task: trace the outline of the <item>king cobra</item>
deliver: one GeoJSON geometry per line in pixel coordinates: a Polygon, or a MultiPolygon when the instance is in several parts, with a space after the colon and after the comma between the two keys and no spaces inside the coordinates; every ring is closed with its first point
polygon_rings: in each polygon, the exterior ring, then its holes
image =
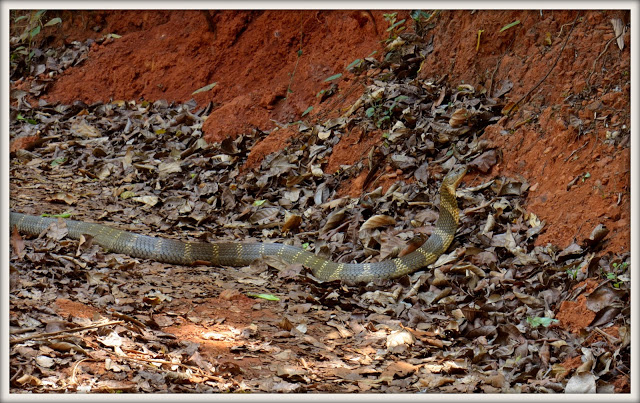
{"type": "MultiPolygon", "coordinates": [[[[69,238],[80,239],[80,235],[87,234],[93,237],[93,241],[108,251],[125,254],[137,258],[151,259],[162,263],[189,265],[204,263],[212,265],[245,266],[264,256],[277,256],[290,264],[298,263],[310,269],[315,277],[321,281],[340,280],[350,283],[367,282],[378,279],[390,279],[409,274],[434,262],[445,252],[453,240],[459,221],[459,213],[455,192],[458,185],[466,173],[466,165],[453,169],[445,176],[440,188],[439,216],[435,228],[429,238],[416,250],[401,257],[370,263],[339,263],[328,260],[295,246],[278,243],[220,243],[186,242],[137,234],[98,224],[65,219],[69,238]]],[[[57,218],[21,214],[11,211],[10,216],[11,229],[16,227],[19,232],[32,235],[38,235],[50,226],[57,218]]]]}

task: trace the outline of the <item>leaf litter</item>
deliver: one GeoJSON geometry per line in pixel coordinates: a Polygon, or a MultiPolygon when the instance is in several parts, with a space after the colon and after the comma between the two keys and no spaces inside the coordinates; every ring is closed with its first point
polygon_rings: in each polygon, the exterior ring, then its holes
{"type": "MultiPolygon", "coordinates": [[[[462,217],[453,245],[429,268],[401,278],[353,286],[332,282],[319,283],[302,267],[264,259],[241,269],[175,266],[108,253],[87,240],[68,240],[64,222],[55,223],[40,238],[24,242],[18,234],[12,234],[10,330],[12,335],[10,362],[11,392],[387,392],[435,393],[500,392],[612,392],[614,379],[630,372],[629,254],[595,256],[607,230],[597,226],[589,238],[561,250],[551,245],[533,246],[545,223],[523,207],[529,184],[520,179],[499,177],[473,186],[475,172],[487,173],[501,156],[482,139],[483,128],[500,119],[502,90],[493,98],[467,84],[453,88],[415,78],[420,62],[433,48],[415,35],[405,33],[380,62],[369,57],[359,70],[376,72],[363,94],[342,116],[319,122],[298,122],[298,133],[283,150],[267,155],[258,169],[247,170],[244,165],[253,146],[266,134],[257,130],[212,146],[202,139],[202,125],[211,109],[189,102],[181,106],[163,101],[119,101],[68,105],[22,102],[26,93],[15,94],[18,101],[11,109],[11,139],[39,135],[31,150],[13,150],[11,162],[11,209],[32,214],[72,212],[72,218],[111,225],[126,230],[184,240],[285,242],[341,262],[369,262],[398,256],[430,235],[437,217],[438,185],[445,172],[463,162],[472,168],[457,193],[462,217]],[[381,135],[369,156],[330,174],[325,168],[334,148],[354,126],[381,135]],[[360,197],[338,197],[339,185],[365,171],[370,179],[360,197]],[[580,327],[562,315],[565,307],[578,307],[581,300],[592,314],[589,322],[580,327]],[[379,179],[391,166],[397,180],[385,190],[379,179]]],[[[47,58],[44,73],[82,62],[88,44],[72,43],[59,59],[47,58]]],[[[38,97],[47,82],[34,79],[29,95],[38,97]]]]}

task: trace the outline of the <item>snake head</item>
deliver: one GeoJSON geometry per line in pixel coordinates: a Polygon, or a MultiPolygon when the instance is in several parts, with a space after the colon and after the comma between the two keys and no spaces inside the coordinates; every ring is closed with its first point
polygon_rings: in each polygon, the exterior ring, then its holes
{"type": "Polygon", "coordinates": [[[465,175],[467,171],[467,165],[460,165],[462,166],[455,167],[450,170],[443,180],[442,187],[446,186],[454,189],[458,186],[462,179],[465,175]]]}

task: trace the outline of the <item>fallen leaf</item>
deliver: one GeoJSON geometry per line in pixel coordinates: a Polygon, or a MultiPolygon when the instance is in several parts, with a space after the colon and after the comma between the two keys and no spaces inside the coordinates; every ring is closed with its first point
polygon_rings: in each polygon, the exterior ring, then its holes
{"type": "Polygon", "coordinates": [[[565,393],[596,393],[596,376],[590,373],[586,372],[580,374],[576,374],[570,378],[566,385],[565,389],[565,393]]]}

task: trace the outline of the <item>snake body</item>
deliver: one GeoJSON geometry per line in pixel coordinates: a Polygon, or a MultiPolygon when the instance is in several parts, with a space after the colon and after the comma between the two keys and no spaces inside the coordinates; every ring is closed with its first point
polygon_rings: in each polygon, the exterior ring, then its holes
{"type": "MultiPolygon", "coordinates": [[[[186,242],[137,234],[98,224],[72,220],[65,220],[69,238],[78,239],[85,233],[93,237],[93,242],[112,252],[122,253],[133,257],[149,259],[165,263],[190,265],[202,262],[212,265],[245,266],[264,256],[278,256],[290,264],[297,263],[310,268],[314,276],[321,280],[342,280],[349,283],[366,282],[376,279],[390,279],[411,273],[436,261],[439,256],[446,251],[454,237],[459,222],[459,212],[456,200],[455,191],[466,172],[466,166],[452,169],[445,177],[440,188],[439,216],[434,230],[428,239],[416,250],[402,257],[371,263],[339,263],[327,260],[298,247],[277,243],[218,243],[186,242]]],[[[35,216],[18,213],[11,211],[10,216],[11,228],[16,227],[18,231],[27,234],[38,235],[50,226],[57,218],[35,216]]]]}

